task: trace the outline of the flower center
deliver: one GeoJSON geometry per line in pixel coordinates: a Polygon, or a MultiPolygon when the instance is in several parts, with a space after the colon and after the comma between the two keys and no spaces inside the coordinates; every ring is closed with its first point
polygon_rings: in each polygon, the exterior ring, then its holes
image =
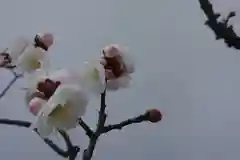
{"type": "Polygon", "coordinates": [[[125,71],[124,70],[124,66],[122,62],[121,57],[114,57],[108,58],[110,57],[105,57],[106,63],[107,64],[103,67],[107,70],[110,70],[116,78],[120,77],[125,71]]]}
{"type": "Polygon", "coordinates": [[[45,81],[43,82],[38,83],[37,88],[38,90],[44,94],[47,99],[49,99],[54,93],[58,87],[61,83],[58,81],[55,82],[49,79],[45,79],[45,81]]]}
{"type": "Polygon", "coordinates": [[[29,61],[29,64],[30,68],[35,69],[39,69],[41,67],[41,63],[37,58],[31,57],[29,61]]]}
{"type": "Polygon", "coordinates": [[[57,106],[49,115],[49,116],[51,123],[57,124],[57,123],[61,122],[65,122],[73,118],[73,114],[74,116],[72,108],[69,103],[64,104],[66,105],[59,105],[61,104],[57,105],[57,106]]]}

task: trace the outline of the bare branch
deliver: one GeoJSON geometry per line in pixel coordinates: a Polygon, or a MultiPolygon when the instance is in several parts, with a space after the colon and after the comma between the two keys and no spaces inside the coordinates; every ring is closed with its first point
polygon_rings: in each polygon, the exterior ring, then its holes
{"type": "Polygon", "coordinates": [[[86,124],[82,118],[80,118],[79,117],[78,122],[80,125],[85,131],[87,136],[90,138],[92,137],[94,133],[90,127],[86,124]]]}
{"type": "MultiPolygon", "coordinates": [[[[75,159],[77,155],[80,150],[81,149],[77,146],[73,146],[69,137],[67,133],[63,131],[59,130],[59,132],[62,136],[65,141],[67,147],[67,151],[65,151],[52,142],[51,140],[46,138],[44,139],[43,139],[45,143],[49,145],[53,150],[61,156],[67,158],[69,158],[69,160],[75,160],[75,159]]],[[[30,122],[17,120],[1,119],[0,120],[0,124],[13,125],[21,127],[24,127],[29,128],[31,124],[30,122]]],[[[1,91],[0,98],[2,98],[16,81],[24,75],[22,74],[18,74],[11,69],[9,69],[13,75],[14,76],[13,78],[2,92],[1,91]]],[[[38,134],[37,130],[34,131],[38,134]]]]}
{"type": "Polygon", "coordinates": [[[240,48],[240,37],[238,36],[237,35],[233,29],[233,26],[229,26],[228,23],[230,19],[231,18],[235,16],[235,12],[230,12],[226,19],[224,19],[220,21],[216,20],[221,16],[219,13],[216,13],[214,12],[212,4],[207,0],[198,0],[201,8],[205,14],[208,20],[204,23],[215,33],[216,37],[216,40],[223,39],[225,43],[228,47],[232,47],[239,50],[240,48]]]}
{"type": "MultiPolygon", "coordinates": [[[[60,135],[61,134],[65,141],[67,146],[67,151],[64,151],[64,150],[60,148],[49,139],[45,138],[46,139],[43,139],[45,143],[49,145],[53,150],[61,156],[66,158],[69,157],[69,160],[73,160],[75,159],[77,155],[80,150],[81,149],[77,146],[73,146],[69,138],[69,137],[66,132],[59,130],[60,135]]],[[[29,128],[31,124],[30,122],[26,121],[14,120],[4,119],[0,119],[0,124],[12,125],[22,127],[29,128]]],[[[34,131],[38,134],[36,130],[34,131]]]]}
{"type": "MultiPolygon", "coordinates": [[[[29,128],[31,124],[30,122],[26,121],[13,120],[5,119],[0,119],[0,124],[12,125],[22,127],[29,128]]],[[[50,140],[48,139],[44,139],[44,142],[49,145],[52,149],[60,155],[64,157],[68,157],[68,155],[67,151],[65,151],[60,148],[50,140]]],[[[36,133],[36,130],[35,131],[36,133]]]]}
{"type": "Polygon", "coordinates": [[[14,77],[13,78],[4,89],[0,94],[0,98],[2,98],[12,86],[17,80],[23,76],[22,74],[18,74],[11,70],[9,70],[13,73],[14,77]]]}
{"type": "Polygon", "coordinates": [[[65,141],[68,149],[67,151],[69,159],[70,160],[75,160],[75,159],[77,155],[80,150],[81,149],[77,146],[73,146],[73,145],[67,133],[61,130],[59,130],[60,135],[61,134],[65,141]]]}
{"type": "Polygon", "coordinates": [[[126,126],[131,125],[129,124],[140,123],[144,121],[147,121],[148,119],[148,117],[146,113],[145,114],[132,118],[131,118],[127,120],[125,120],[117,124],[112,124],[108,125],[103,128],[102,133],[106,133],[112,130],[118,129],[119,130],[126,126]]]}
{"type": "Polygon", "coordinates": [[[106,115],[105,110],[106,106],[105,101],[106,93],[106,89],[101,95],[101,104],[100,108],[98,121],[97,128],[93,135],[91,137],[89,143],[88,148],[84,150],[83,156],[83,160],[90,160],[93,154],[95,147],[97,141],[101,134],[104,127],[104,126],[106,119],[106,115]]]}

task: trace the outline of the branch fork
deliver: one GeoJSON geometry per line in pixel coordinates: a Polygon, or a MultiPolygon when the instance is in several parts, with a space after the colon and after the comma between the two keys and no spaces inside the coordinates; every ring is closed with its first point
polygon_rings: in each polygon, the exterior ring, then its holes
{"type": "MultiPolygon", "coordinates": [[[[106,107],[106,101],[105,103],[106,95],[106,89],[101,95],[101,104],[98,116],[98,121],[96,130],[94,131],[90,128],[86,122],[81,118],[77,119],[79,124],[84,130],[89,139],[89,143],[88,146],[83,152],[82,160],[89,160],[92,158],[95,148],[97,141],[101,135],[106,133],[112,130],[119,130],[128,125],[136,123],[140,123],[144,121],[149,121],[153,123],[155,123],[161,120],[162,116],[160,112],[156,109],[152,109],[147,111],[143,114],[129,119],[121,122],[117,124],[113,124],[105,125],[107,115],[105,111],[106,107]]],[[[70,160],[75,160],[77,156],[80,151],[80,147],[72,144],[72,143],[68,135],[65,131],[59,130],[58,131],[62,137],[65,141],[67,149],[65,150],[61,148],[55,144],[49,139],[45,138],[44,141],[50,147],[59,155],[70,160]]],[[[13,120],[6,119],[2,118],[1,120],[0,118],[0,124],[13,125],[21,127],[29,128],[31,125],[31,123],[27,121],[13,120]]],[[[19,78],[23,77],[23,75],[19,75],[16,73],[11,69],[10,70],[14,77],[9,83],[5,89],[0,94],[0,99],[4,96],[11,87],[19,78]]],[[[33,130],[38,134],[37,129],[33,130]]]]}

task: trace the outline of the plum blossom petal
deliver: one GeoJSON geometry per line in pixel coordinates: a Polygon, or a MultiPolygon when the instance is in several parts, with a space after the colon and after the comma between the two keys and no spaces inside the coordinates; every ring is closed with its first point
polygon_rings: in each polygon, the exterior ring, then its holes
{"type": "Polygon", "coordinates": [[[79,117],[84,115],[86,111],[86,107],[88,103],[88,98],[87,94],[78,86],[76,85],[60,85],[57,89],[53,95],[42,108],[39,112],[36,122],[35,123],[34,122],[32,127],[36,127],[41,137],[48,137],[52,132],[58,130],[56,129],[68,130],[76,127],[77,125],[77,120],[79,117]]]}
{"type": "Polygon", "coordinates": [[[100,94],[104,92],[106,86],[105,81],[105,70],[103,66],[98,61],[98,63],[94,61],[90,61],[88,62],[84,62],[84,64],[81,68],[80,75],[80,79],[82,82],[83,86],[85,86],[87,90],[91,93],[99,95],[100,94]]]}
{"type": "Polygon", "coordinates": [[[40,39],[43,44],[48,48],[52,46],[54,42],[54,37],[52,33],[51,33],[45,32],[47,33],[40,33],[36,35],[39,36],[40,39]]]}
{"type": "Polygon", "coordinates": [[[22,37],[20,37],[16,39],[12,46],[9,48],[8,54],[11,60],[11,62],[9,62],[12,66],[16,66],[16,72],[25,73],[31,73],[35,71],[40,68],[45,70],[46,73],[50,67],[50,62],[49,58],[47,54],[48,48],[52,46],[54,39],[53,35],[50,33],[43,33],[36,36],[34,40],[35,41],[31,41],[26,38],[22,37]]]}
{"type": "Polygon", "coordinates": [[[29,106],[29,111],[34,115],[36,116],[41,109],[42,107],[47,101],[41,98],[37,97],[33,98],[29,103],[28,108],[29,106]]]}
{"type": "Polygon", "coordinates": [[[103,49],[103,53],[102,57],[100,61],[101,64],[104,65],[106,78],[107,78],[107,82],[106,86],[107,90],[114,91],[115,91],[121,88],[128,88],[130,85],[131,77],[130,75],[135,72],[135,67],[134,62],[132,58],[125,48],[121,47],[117,44],[112,44],[107,46],[103,49]]]}
{"type": "Polygon", "coordinates": [[[131,77],[127,75],[123,76],[122,76],[116,79],[110,80],[108,80],[106,85],[106,89],[110,91],[115,91],[121,88],[128,88],[130,85],[131,77]]]}
{"type": "Polygon", "coordinates": [[[37,70],[41,68],[43,63],[44,63],[45,53],[45,51],[40,48],[35,48],[33,47],[27,50],[27,51],[20,55],[16,64],[17,68],[17,71],[21,72],[25,72],[30,73],[37,70]]]}
{"type": "Polygon", "coordinates": [[[14,65],[16,64],[19,57],[26,49],[31,43],[30,42],[27,38],[21,37],[20,37],[16,39],[9,49],[9,53],[12,60],[12,64],[14,65]]]}

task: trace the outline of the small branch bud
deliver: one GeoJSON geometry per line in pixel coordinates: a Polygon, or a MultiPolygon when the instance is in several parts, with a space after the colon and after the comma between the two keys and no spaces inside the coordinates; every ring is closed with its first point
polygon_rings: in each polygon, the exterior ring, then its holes
{"type": "Polygon", "coordinates": [[[153,123],[156,123],[162,120],[162,114],[159,110],[155,109],[149,109],[151,110],[147,110],[146,113],[148,119],[147,120],[153,123]]]}

